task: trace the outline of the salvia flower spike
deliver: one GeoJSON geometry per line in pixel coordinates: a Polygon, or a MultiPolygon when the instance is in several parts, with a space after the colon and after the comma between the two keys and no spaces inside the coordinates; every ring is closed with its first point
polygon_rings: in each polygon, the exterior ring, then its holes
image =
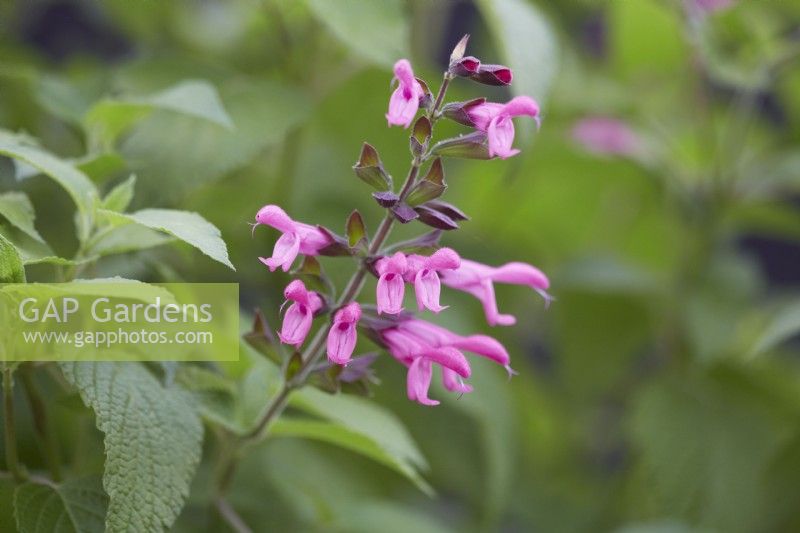
{"type": "MultiPolygon", "coordinates": [[[[515,134],[513,118],[527,116],[540,123],[539,105],[530,97],[518,96],[505,103],[488,102],[483,96],[466,102],[446,102],[448,85],[458,78],[491,85],[508,85],[514,76],[508,67],[484,62],[466,54],[468,35],[455,46],[438,93],[434,96],[425,80],[415,77],[410,61],[401,58],[394,64],[394,85],[385,117],[389,125],[410,128],[411,167],[403,184],[396,189],[375,148],[366,142],[353,169],[358,177],[376,190],[372,196],[385,213],[382,222],[373,229],[357,210],[352,210],[346,225],[346,239],[321,226],[295,221],[278,205],[267,205],[258,211],[254,227],[265,224],[281,232],[270,257],[258,258],[271,270],[289,272],[298,255],[306,256],[302,267],[290,275],[299,276],[331,298],[337,291],[324,275],[315,256],[348,257],[357,264],[356,270],[334,304],[296,278],[284,289],[286,307],[278,337],[280,342],[293,347],[282,392],[277,396],[282,402],[295,387],[321,382],[310,380],[315,368],[327,367],[325,391],[339,393],[349,374],[365,375],[366,366],[353,373],[341,368],[352,360],[360,331],[407,368],[407,397],[426,406],[440,403],[428,394],[435,373],[439,373],[444,390],[461,395],[474,389],[467,381],[473,372],[466,353],[482,356],[505,368],[511,377],[510,354],[498,340],[483,334],[461,335],[415,316],[415,312],[439,314],[447,309],[442,301],[442,287],[468,292],[481,301],[488,325],[513,325],[517,318],[499,312],[494,290],[494,282],[529,286],[550,302],[548,278],[536,267],[515,261],[495,267],[462,258],[454,249],[439,245],[444,230],[457,230],[467,216],[457,207],[440,199],[448,190],[443,165],[450,156],[478,160],[510,157],[520,152],[513,145],[515,134]],[[387,242],[393,225],[399,223],[419,228],[428,225],[437,229],[417,237],[394,243],[387,242]],[[435,137],[435,126],[442,117],[471,128],[456,137],[441,140],[435,137]],[[369,273],[377,277],[374,302],[358,300],[369,273]],[[327,325],[321,327],[311,342],[306,343],[315,319],[329,312],[335,310],[327,325]],[[413,285],[416,303],[414,311],[403,311],[406,284],[413,285]],[[329,363],[320,364],[326,354],[329,363]]],[[[576,138],[597,151],[622,153],[630,143],[609,141],[598,151],[599,139],[616,141],[621,137],[605,123],[594,123],[576,138]]],[[[277,403],[259,421],[253,434],[258,435],[283,408],[277,403]]],[[[371,364],[372,359],[358,358],[355,366],[371,364]]]]}

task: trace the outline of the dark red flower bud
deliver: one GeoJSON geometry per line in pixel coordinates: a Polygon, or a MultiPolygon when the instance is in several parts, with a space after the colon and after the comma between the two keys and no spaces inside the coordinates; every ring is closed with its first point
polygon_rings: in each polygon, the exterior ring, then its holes
{"type": "Polygon", "coordinates": [[[510,85],[513,79],[513,74],[510,68],[502,65],[485,64],[481,64],[478,69],[478,71],[470,76],[471,79],[480,83],[488,85],[501,86],[510,85]]]}
{"type": "Polygon", "coordinates": [[[478,74],[481,64],[480,60],[472,56],[466,56],[450,64],[449,70],[452,75],[462,77],[469,77],[478,74]]]}

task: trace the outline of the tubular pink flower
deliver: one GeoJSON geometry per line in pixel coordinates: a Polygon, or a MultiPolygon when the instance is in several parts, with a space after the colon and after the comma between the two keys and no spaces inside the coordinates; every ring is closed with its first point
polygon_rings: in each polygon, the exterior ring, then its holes
{"type": "Polygon", "coordinates": [[[281,330],[278,334],[281,342],[289,345],[298,346],[303,343],[310,329],[314,314],[322,307],[323,303],[319,295],[312,291],[308,291],[302,281],[294,279],[285,289],[284,294],[287,301],[292,301],[284,316],[281,330]]]}
{"type": "Polygon", "coordinates": [[[274,247],[272,256],[268,258],[259,256],[259,260],[273,271],[280,267],[284,272],[288,271],[298,254],[311,255],[317,255],[320,250],[331,244],[331,239],[317,227],[292,220],[281,208],[275,205],[266,205],[256,214],[256,225],[268,225],[282,232],[274,247]]]}
{"type": "Polygon", "coordinates": [[[335,315],[333,324],[330,329],[327,340],[327,355],[330,362],[337,364],[344,365],[350,360],[357,341],[357,333],[356,326],[361,317],[361,308],[357,302],[352,302],[339,310],[335,315]]]}
{"type": "Polygon", "coordinates": [[[483,356],[504,366],[509,373],[513,373],[509,365],[510,358],[506,350],[496,339],[483,335],[462,336],[434,324],[418,319],[411,319],[399,323],[398,325],[381,333],[391,355],[409,368],[409,398],[423,403],[420,398],[427,399],[427,390],[430,382],[426,368],[431,363],[437,363],[442,369],[442,381],[447,390],[461,393],[472,392],[472,387],[464,383],[461,378],[468,378],[471,374],[469,363],[461,350],[467,351],[483,356]],[[419,393],[424,390],[424,394],[419,393]]]}
{"type": "Polygon", "coordinates": [[[404,278],[407,268],[407,258],[402,252],[398,252],[389,258],[382,258],[376,264],[376,269],[380,277],[377,284],[376,300],[378,313],[397,314],[401,312],[405,291],[404,278]]]}
{"type": "Polygon", "coordinates": [[[512,119],[521,116],[529,116],[533,118],[539,123],[539,106],[532,98],[525,96],[517,96],[505,104],[488,102],[469,108],[467,113],[477,129],[487,133],[490,158],[496,156],[504,159],[517,154],[519,150],[512,148],[515,132],[514,125],[512,119]]]}
{"type": "Polygon", "coordinates": [[[409,400],[416,401],[423,405],[434,406],[439,404],[439,401],[428,398],[428,391],[431,383],[432,375],[432,365],[430,360],[421,357],[414,360],[409,367],[407,377],[407,393],[409,400]]]}
{"type": "Polygon", "coordinates": [[[450,248],[441,248],[429,257],[414,255],[408,257],[408,268],[405,275],[406,281],[414,283],[417,303],[421,312],[425,307],[436,314],[447,307],[439,304],[441,285],[438,271],[458,269],[461,260],[458,254],[450,248]]]}
{"type": "Polygon", "coordinates": [[[489,325],[512,325],[517,321],[514,316],[500,313],[497,306],[493,283],[497,282],[529,286],[539,293],[549,302],[552,298],[546,291],[549,287],[549,280],[540,270],[530,265],[519,262],[508,263],[499,267],[493,267],[472,261],[462,259],[460,267],[455,270],[442,273],[442,281],[446,286],[466,292],[478,298],[483,305],[486,318],[489,325]]]}
{"type": "Polygon", "coordinates": [[[424,96],[424,90],[419,82],[415,79],[411,65],[409,61],[405,59],[400,59],[395,63],[394,68],[395,79],[398,81],[398,85],[390,97],[389,106],[386,116],[389,125],[399,125],[405,128],[409,127],[417,113],[420,99],[424,96]]]}
{"type": "Polygon", "coordinates": [[[572,138],[589,151],[598,154],[633,156],[640,152],[643,144],[641,139],[625,122],[609,117],[589,117],[578,122],[572,130],[572,138]]]}

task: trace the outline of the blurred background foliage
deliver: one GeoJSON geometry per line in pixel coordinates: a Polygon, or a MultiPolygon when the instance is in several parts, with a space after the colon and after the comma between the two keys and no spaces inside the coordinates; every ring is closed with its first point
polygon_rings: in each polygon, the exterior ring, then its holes
{"type": "MultiPolygon", "coordinates": [[[[418,74],[436,88],[451,47],[463,33],[471,33],[470,52],[487,62],[504,62],[515,70],[514,92],[534,96],[544,109],[542,131],[525,130],[522,155],[505,161],[447,161],[448,198],[473,218],[442,241],[468,258],[495,264],[516,260],[534,263],[551,276],[556,300],[547,311],[534,293],[498,287],[500,308],[519,317],[516,327],[488,329],[475,301],[451,291],[442,298],[452,306],[438,321],[462,333],[488,331],[507,345],[519,375],[508,382],[503,371],[474,360],[474,392],[459,398],[434,390],[444,405],[426,409],[405,400],[404,369],[386,356],[378,359],[373,401],[398,414],[430,465],[422,475],[436,492],[431,498],[392,470],[343,448],[279,432],[246,459],[233,483],[229,501],[255,531],[618,531],[622,532],[797,531],[800,527],[800,298],[800,195],[800,1],[743,0],[715,13],[700,14],[693,0],[627,0],[552,2],[517,0],[307,0],[158,2],[41,0],[0,4],[0,126],[39,138],[43,146],[65,158],[89,157],[86,173],[105,191],[134,173],[138,176],[134,205],[196,210],[222,230],[236,274],[188,249],[162,247],[100,261],[92,273],[159,281],[239,281],[244,313],[261,306],[274,326],[286,274],[269,274],[255,257],[268,254],[276,235],[247,227],[262,204],[279,203],[295,218],[339,229],[356,206],[374,229],[382,213],[350,169],[364,140],[376,146],[391,173],[402,176],[408,164],[406,133],[385,123],[391,64],[399,57],[410,57],[418,74]],[[81,126],[91,105],[104,98],[153,94],[185,80],[206,80],[214,86],[236,129],[166,110],[153,111],[110,142],[87,136],[81,126]],[[570,134],[577,120],[599,115],[626,121],[642,141],[643,150],[628,157],[591,153],[570,134]]],[[[65,258],[75,252],[72,206],[51,182],[36,176],[17,183],[10,160],[0,160],[0,185],[26,191],[36,207],[38,232],[65,258]]],[[[213,461],[205,458],[176,527],[177,531],[220,531],[225,527],[208,504],[213,461]]],[[[65,439],[97,460],[100,438],[92,433],[76,439],[73,408],[66,400],[57,406],[65,439]]],[[[510,91],[456,82],[449,97],[507,99],[510,91]]],[[[351,267],[346,260],[324,263],[334,279],[343,280],[351,267]]],[[[52,266],[28,266],[28,279],[51,279],[52,266]]],[[[226,374],[249,377],[250,355],[226,374]]],[[[444,124],[439,135],[455,134],[461,127],[444,124]]]]}

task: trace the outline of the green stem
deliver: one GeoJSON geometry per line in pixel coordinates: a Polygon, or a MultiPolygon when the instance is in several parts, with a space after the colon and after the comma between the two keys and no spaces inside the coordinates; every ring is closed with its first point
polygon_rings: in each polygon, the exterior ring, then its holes
{"type": "Polygon", "coordinates": [[[19,375],[30,406],[33,418],[35,431],[43,450],[46,461],[52,477],[53,481],[60,482],[62,478],[60,465],[61,465],[58,443],[52,430],[46,406],[34,382],[30,369],[21,369],[19,375]]]}
{"type": "Polygon", "coordinates": [[[4,419],[5,451],[7,466],[15,481],[20,482],[24,481],[26,477],[22,467],[19,462],[17,449],[16,432],[14,418],[13,387],[13,370],[6,365],[3,369],[3,397],[4,419]]]}

